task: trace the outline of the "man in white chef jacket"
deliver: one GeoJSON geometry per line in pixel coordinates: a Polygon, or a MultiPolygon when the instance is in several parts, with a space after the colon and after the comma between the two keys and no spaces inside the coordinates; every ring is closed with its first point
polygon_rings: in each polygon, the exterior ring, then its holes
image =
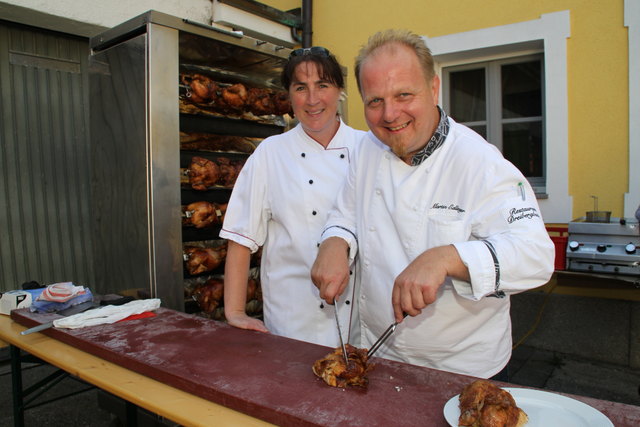
{"type": "Polygon", "coordinates": [[[388,30],[372,36],[356,58],[356,75],[370,131],[361,145],[361,152],[351,164],[348,178],[331,213],[322,237],[323,241],[311,273],[322,298],[329,302],[341,295],[349,280],[349,265],[358,252],[358,298],[360,343],[352,343],[368,349],[394,320],[402,323],[375,356],[478,377],[504,379],[512,347],[509,295],[543,285],[549,280],[554,268],[554,246],[547,233],[534,192],[521,172],[503,157],[496,148],[470,129],[457,123],[438,107],[439,79],[435,73],[430,52],[420,37],[404,30],[388,30]]]}

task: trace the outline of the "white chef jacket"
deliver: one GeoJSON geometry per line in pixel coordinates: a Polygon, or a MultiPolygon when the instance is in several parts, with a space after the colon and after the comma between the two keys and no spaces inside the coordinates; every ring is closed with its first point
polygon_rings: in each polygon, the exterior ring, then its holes
{"type": "Polygon", "coordinates": [[[345,187],[338,196],[336,208],[331,211],[323,237],[339,236],[349,241],[352,256],[358,249],[360,258],[358,279],[361,346],[369,348],[393,321],[391,297],[395,278],[420,254],[432,247],[454,244],[471,275],[471,283],[448,278],[439,290],[437,300],[416,317],[406,317],[376,356],[443,370],[487,378],[502,370],[510,358],[512,345],[509,294],[537,287],[547,282],[553,272],[554,246],[546,231],[534,193],[524,176],[491,145],[473,131],[449,118],[451,127],[443,145],[418,166],[409,166],[396,156],[370,132],[360,147],[360,153],[352,163],[345,187]],[[488,245],[494,249],[499,269],[499,287],[496,293],[496,266],[488,245]]]}
{"type": "MultiPolygon", "coordinates": [[[[333,347],[339,346],[339,342],[333,306],[323,303],[310,277],[310,270],[317,254],[320,238],[327,216],[344,181],[355,150],[366,133],[350,128],[341,121],[338,131],[326,148],[308,136],[300,125],[285,133],[264,139],[248,159],[240,172],[230,199],[220,237],[232,240],[255,251],[263,245],[260,276],[263,295],[263,310],[265,326],[274,334],[333,347]]],[[[338,301],[339,315],[344,341],[348,340],[353,302],[353,287],[351,283],[338,301]]]]}

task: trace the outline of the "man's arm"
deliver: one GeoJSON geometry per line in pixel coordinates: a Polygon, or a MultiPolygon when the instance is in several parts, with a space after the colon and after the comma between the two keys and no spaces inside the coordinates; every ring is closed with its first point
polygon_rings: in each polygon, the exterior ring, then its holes
{"type": "Polygon", "coordinates": [[[424,308],[435,301],[438,290],[448,276],[465,281],[470,281],[469,271],[462,261],[457,251],[453,245],[447,245],[432,248],[424,252],[408,265],[397,277],[394,283],[392,295],[392,301],[396,321],[402,322],[404,312],[412,316],[418,316],[424,308]]]}
{"type": "Polygon", "coordinates": [[[333,304],[333,300],[338,298],[342,293],[348,284],[350,275],[349,268],[349,246],[347,242],[339,237],[328,237],[321,245],[317,256],[311,270],[311,278],[316,287],[318,287],[320,297],[325,300],[328,304],[333,304]]]}

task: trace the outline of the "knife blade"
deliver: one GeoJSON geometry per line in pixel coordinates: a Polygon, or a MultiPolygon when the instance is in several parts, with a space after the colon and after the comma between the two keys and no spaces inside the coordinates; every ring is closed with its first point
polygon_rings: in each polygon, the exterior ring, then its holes
{"type": "MultiPolygon", "coordinates": [[[[60,311],[57,313],[65,317],[80,313],[99,306],[99,303],[95,302],[91,300],[70,307],[60,311]]],[[[26,335],[44,330],[53,327],[53,321],[50,321],[23,331],[22,330],[21,335],[26,335]]]]}
{"type": "Polygon", "coordinates": [[[345,365],[347,368],[349,364],[348,357],[345,344],[344,343],[341,330],[338,314],[338,309],[336,300],[334,297],[333,301],[335,318],[339,336],[341,346],[343,353],[343,354],[345,361],[345,365]]]}
{"type": "MultiPolygon", "coordinates": [[[[389,337],[395,330],[399,322],[394,321],[383,333],[375,343],[370,348],[367,353],[367,357],[370,358],[389,337]]],[[[403,312],[403,318],[406,318],[408,314],[403,312]]]]}

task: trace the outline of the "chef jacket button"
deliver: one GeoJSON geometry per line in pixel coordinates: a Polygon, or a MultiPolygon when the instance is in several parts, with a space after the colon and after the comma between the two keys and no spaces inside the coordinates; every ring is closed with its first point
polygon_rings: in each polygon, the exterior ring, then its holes
{"type": "Polygon", "coordinates": [[[376,189],[376,191],[375,191],[377,195],[380,195],[381,194],[381,190],[380,189],[376,189]]]}
{"type": "Polygon", "coordinates": [[[315,211],[316,210],[312,211],[312,215],[316,215],[318,213],[315,211]]]}
{"type": "Polygon", "coordinates": [[[405,249],[408,249],[409,245],[408,243],[404,243],[404,245],[403,245],[405,249]]]}
{"type": "Polygon", "coordinates": [[[344,158],[345,156],[346,155],[342,154],[341,153],[340,158],[344,158]]]}
{"type": "Polygon", "coordinates": [[[372,227],[369,227],[369,231],[375,231],[375,227],[374,226],[370,226],[372,227]]]}
{"type": "Polygon", "coordinates": [[[301,153],[301,157],[305,157],[307,155],[305,153],[301,153]]]}
{"type": "Polygon", "coordinates": [[[349,302],[351,301],[347,300],[346,299],[345,304],[349,305],[351,303],[349,302]]]}
{"type": "Polygon", "coordinates": [[[320,245],[319,241],[317,244],[317,247],[321,246],[320,245]]]}
{"type": "Polygon", "coordinates": [[[319,309],[323,309],[324,308],[324,304],[322,302],[319,307],[321,308],[319,309]]]}
{"type": "Polygon", "coordinates": [[[350,270],[349,274],[352,275],[353,273],[354,272],[350,270]]]}
{"type": "Polygon", "coordinates": [[[313,179],[309,180],[309,184],[313,184],[313,180],[311,180],[313,179]]]}

